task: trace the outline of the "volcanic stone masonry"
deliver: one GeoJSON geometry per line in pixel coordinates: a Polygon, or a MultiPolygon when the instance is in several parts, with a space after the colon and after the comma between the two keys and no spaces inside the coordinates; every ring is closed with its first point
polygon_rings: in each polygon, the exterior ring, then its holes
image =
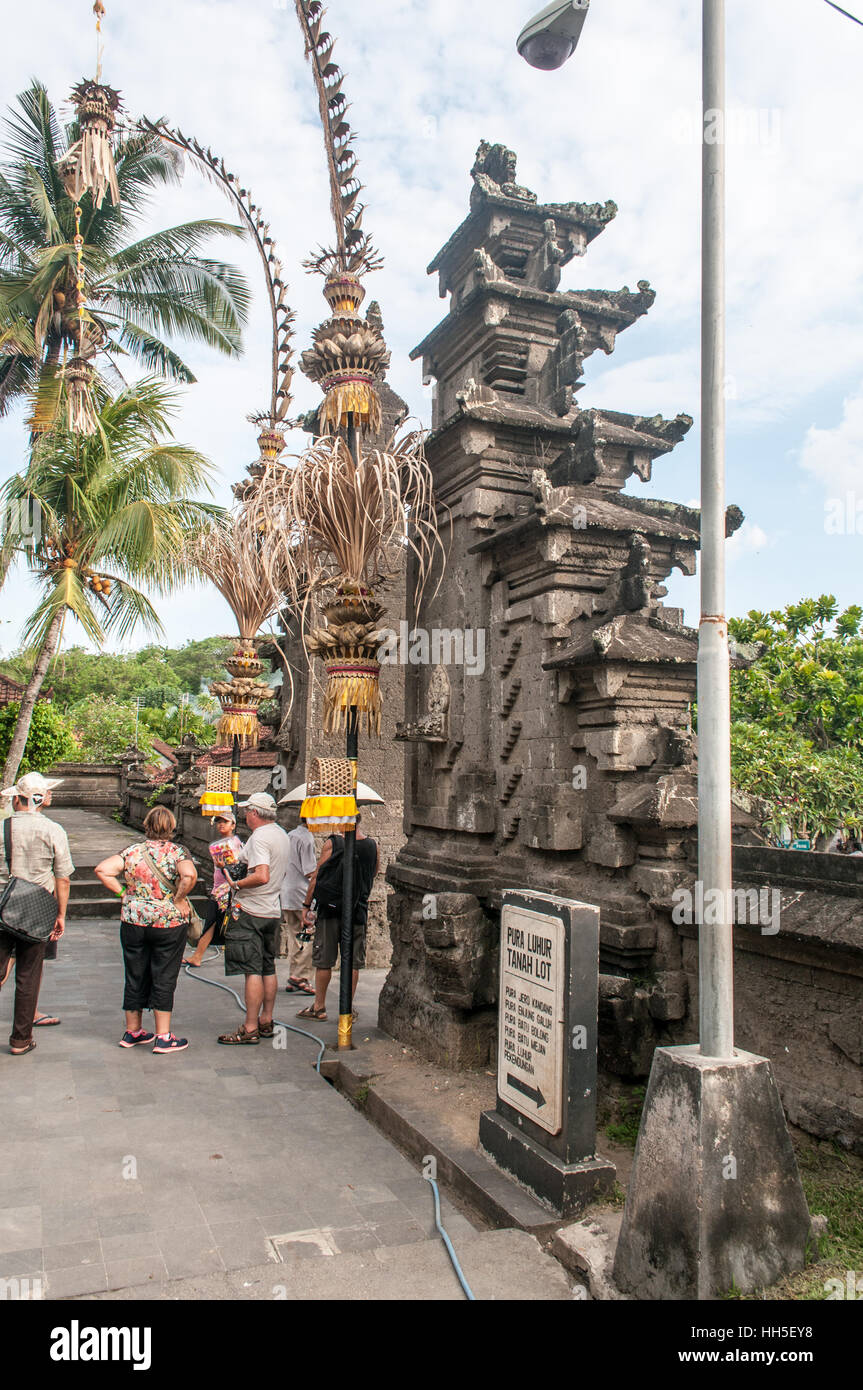
{"type": "MultiPolygon", "coordinates": [[[[683,878],[697,800],[690,707],[695,695],[697,634],[661,602],[672,569],[694,574],[700,515],[690,508],[622,494],[628,479],[649,480],[653,463],[680,443],[693,423],[689,416],[645,418],[577,405],[585,361],[598,350],[611,354],[617,337],[651,309],[655,294],[645,280],[636,289],[560,291],[561,272],[616,216],[615,204],[542,204],[516,181],[516,156],[502,146],[480,145],[469,215],[432,263],[450,312],[413,353],[438,386],[427,452],[439,502],[453,520],[448,566],[437,594],[430,585],[416,622],[432,635],[429,663],[405,666],[406,717],[397,734],[406,746],[405,843],[388,872],[392,967],[381,998],[380,1026],[437,1061],[474,1067],[494,1057],[500,905],[504,889],[534,888],[583,900],[601,907],[601,1061],[627,1076],[645,1070],[657,1040],[672,1040],[688,1009],[680,940],[667,912],[671,891],[683,878]]],[[[743,518],[730,508],[729,533],[743,518]]]]}

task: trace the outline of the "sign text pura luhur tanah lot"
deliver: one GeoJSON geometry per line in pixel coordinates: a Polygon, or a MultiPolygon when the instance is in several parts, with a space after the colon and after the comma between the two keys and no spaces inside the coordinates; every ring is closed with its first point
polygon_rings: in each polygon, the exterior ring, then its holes
{"type": "Polygon", "coordinates": [[[561,1129],[564,1032],[564,931],[562,922],[515,907],[506,907],[502,919],[501,1004],[498,1069],[499,1093],[510,1105],[550,1133],[557,1134],[561,1129]]]}

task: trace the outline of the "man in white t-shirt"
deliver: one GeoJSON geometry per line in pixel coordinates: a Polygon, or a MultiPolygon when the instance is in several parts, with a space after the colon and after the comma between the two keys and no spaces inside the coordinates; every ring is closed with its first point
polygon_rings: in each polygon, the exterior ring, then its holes
{"type": "Polygon", "coordinates": [[[274,1036],[273,1011],[277,988],[275,961],[281,923],[280,893],[289,862],[290,850],[288,835],[276,822],[277,806],[273,797],[265,793],[256,793],[243,803],[239,803],[251,833],[240,855],[240,866],[226,870],[234,881],[233,897],[234,911],[225,938],[225,975],[244,974],[246,1018],[235,1032],[221,1035],[218,1040],[223,1045],[258,1044],[260,1039],[274,1036]]]}

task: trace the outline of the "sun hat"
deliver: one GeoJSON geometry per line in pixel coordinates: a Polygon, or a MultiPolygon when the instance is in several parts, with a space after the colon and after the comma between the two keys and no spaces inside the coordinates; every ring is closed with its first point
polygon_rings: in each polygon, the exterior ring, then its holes
{"type": "Polygon", "coordinates": [[[271,814],[277,812],[277,804],[274,798],[270,795],[266,793],[254,793],[246,801],[238,803],[239,807],[242,809],[248,808],[268,812],[271,814]]]}
{"type": "Polygon", "coordinates": [[[63,779],[49,779],[38,773],[29,773],[19,779],[16,784],[0,793],[4,799],[10,799],[14,796],[28,800],[35,795],[43,795],[62,784],[63,779]]]}

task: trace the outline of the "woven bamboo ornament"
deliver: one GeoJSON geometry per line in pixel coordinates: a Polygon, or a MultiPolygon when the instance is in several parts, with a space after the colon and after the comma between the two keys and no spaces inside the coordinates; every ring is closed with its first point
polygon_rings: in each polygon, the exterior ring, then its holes
{"type": "Polygon", "coordinates": [[[235,736],[240,738],[243,747],[257,746],[260,734],[258,707],[272,697],[272,689],[266,681],[259,679],[263,666],[252,644],[242,645],[224,662],[233,679],[229,681],[213,682],[209,688],[212,695],[219,699],[223,711],[217,726],[218,734],[229,743],[235,736]]]}
{"type": "Polygon", "coordinates": [[[71,432],[83,436],[93,436],[98,428],[92,389],[95,372],[88,359],[93,356],[103,336],[85,316],[84,240],[81,234],[81,199],[89,192],[97,209],[101,207],[106,192],[110,191],[112,204],[119,205],[120,194],[111,142],[121,101],[119,93],[101,82],[102,58],[101,21],[106,11],[101,0],[96,0],[93,9],[96,16],[97,42],[97,79],[81,81],[72,93],[80,135],[56,166],[67,195],[75,201],[76,292],[78,315],[78,341],[76,354],[64,369],[68,404],[68,426],[71,432]]]}
{"type": "Polygon", "coordinates": [[[356,826],[358,815],[355,792],[354,767],[348,759],[314,758],[311,763],[306,785],[306,797],[301,806],[300,816],[306,820],[308,828],[314,832],[331,834],[336,833],[343,834],[356,826]]]}
{"type": "Polygon", "coordinates": [[[206,787],[200,799],[201,814],[206,817],[214,816],[226,808],[234,805],[234,799],[231,793],[231,782],[232,768],[228,766],[209,766],[206,770],[206,787]]]}
{"type": "Polygon", "coordinates": [[[106,192],[110,192],[111,200],[115,207],[121,201],[111,141],[121,103],[120,94],[112,88],[95,81],[83,81],[72,91],[81,136],[57,165],[67,193],[77,204],[87,192],[91,192],[95,208],[101,208],[106,192]]]}

